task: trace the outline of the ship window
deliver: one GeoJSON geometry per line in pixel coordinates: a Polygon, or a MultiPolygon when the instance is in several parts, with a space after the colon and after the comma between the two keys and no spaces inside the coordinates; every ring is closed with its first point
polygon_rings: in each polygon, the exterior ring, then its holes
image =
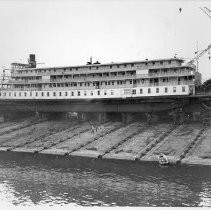
{"type": "Polygon", "coordinates": [[[80,91],[78,91],[78,96],[80,96],[80,91]]]}
{"type": "Polygon", "coordinates": [[[136,94],[136,89],[133,89],[132,92],[132,94],[136,94]]]}
{"type": "Polygon", "coordinates": [[[57,84],[57,87],[60,87],[60,84],[57,84]]]}
{"type": "Polygon", "coordinates": [[[9,96],[11,96],[11,93],[9,93],[9,96]]]}
{"type": "Polygon", "coordinates": [[[6,93],[4,93],[4,96],[6,96],[6,93]]]}
{"type": "Polygon", "coordinates": [[[80,83],[80,86],[82,86],[82,83],[80,83]]]}
{"type": "Polygon", "coordinates": [[[130,84],[132,84],[132,80],[130,80],[130,84]]]}
{"type": "Polygon", "coordinates": [[[36,91],[36,96],[38,96],[38,93],[36,91]]]}
{"type": "Polygon", "coordinates": [[[127,67],[126,63],[125,65],[124,63],[124,67],[127,67]]]}
{"type": "Polygon", "coordinates": [[[143,89],[140,89],[140,94],[144,93],[143,92],[143,89]]]}
{"type": "Polygon", "coordinates": [[[160,64],[163,64],[163,61],[160,61],[160,64]]]}
{"type": "Polygon", "coordinates": [[[155,62],[152,62],[153,65],[155,65],[155,62]]]}
{"type": "Polygon", "coordinates": [[[111,91],[111,95],[114,95],[114,91],[112,89],[111,91]]]}
{"type": "Polygon", "coordinates": [[[95,68],[98,69],[98,67],[95,68]]]}
{"type": "Polygon", "coordinates": [[[145,65],[148,65],[148,63],[145,63],[145,65]]]}
{"type": "Polygon", "coordinates": [[[91,91],[91,95],[93,95],[93,91],[91,91]]]}
{"type": "Polygon", "coordinates": [[[49,92],[47,92],[47,96],[49,96],[49,92]]]}
{"type": "Polygon", "coordinates": [[[100,95],[100,91],[98,91],[98,95],[100,95]]]}
{"type": "Polygon", "coordinates": [[[90,83],[89,83],[86,85],[90,86],[90,83]]]}
{"type": "Polygon", "coordinates": [[[106,89],[104,92],[104,95],[107,95],[106,89]]]}
{"type": "Polygon", "coordinates": [[[135,66],[133,65],[135,64],[131,64],[131,67],[135,66]]]}
{"type": "Polygon", "coordinates": [[[148,89],[148,93],[151,93],[151,89],[149,87],[148,89]]]}
{"type": "Polygon", "coordinates": [[[30,96],[32,96],[32,92],[30,92],[30,96]]]}
{"type": "Polygon", "coordinates": [[[117,81],[117,85],[119,85],[119,81],[117,81]]]}
{"type": "Polygon", "coordinates": [[[171,64],[171,61],[170,61],[167,63],[171,64]]]}
{"type": "Polygon", "coordinates": [[[71,96],[74,96],[74,92],[71,92],[71,96]]]}
{"type": "Polygon", "coordinates": [[[62,94],[63,93],[59,92],[59,96],[62,96],[62,94]]]}
{"type": "Polygon", "coordinates": [[[112,66],[110,66],[110,69],[112,69],[112,66]]]}
{"type": "Polygon", "coordinates": [[[114,82],[112,82],[112,85],[114,85],[114,82]]]}
{"type": "Polygon", "coordinates": [[[44,96],[44,92],[40,93],[43,95],[41,96],[44,96]]]}
{"type": "Polygon", "coordinates": [[[173,87],[173,92],[176,92],[176,87],[173,87]]]}
{"type": "Polygon", "coordinates": [[[25,91],[24,95],[27,96],[27,93],[25,91]]]}
{"type": "Polygon", "coordinates": [[[159,88],[156,88],[156,93],[159,93],[159,88]]]}
{"type": "Polygon", "coordinates": [[[16,96],[16,91],[14,94],[15,98],[16,96]]]}
{"type": "Polygon", "coordinates": [[[108,85],[110,85],[110,82],[108,82],[108,85]]]}
{"type": "Polygon", "coordinates": [[[119,68],[119,65],[117,65],[117,68],[119,68]]]}
{"type": "Polygon", "coordinates": [[[182,87],[182,92],[185,92],[185,86],[182,87]]]}
{"type": "Polygon", "coordinates": [[[19,96],[21,96],[21,92],[19,92],[19,96]]]}
{"type": "Polygon", "coordinates": [[[85,92],[84,90],[84,96],[88,95],[87,94],[86,90],[85,92]]]}
{"type": "Polygon", "coordinates": [[[165,88],[165,93],[169,92],[168,91],[168,88],[166,86],[165,88]]]}
{"type": "Polygon", "coordinates": [[[105,82],[105,85],[107,85],[107,82],[105,82]]]}
{"type": "Polygon", "coordinates": [[[78,69],[79,68],[76,68],[76,72],[78,69]]]}
{"type": "Polygon", "coordinates": [[[1,97],[1,92],[0,95],[1,97]]]}
{"type": "Polygon", "coordinates": [[[53,92],[53,96],[56,96],[56,92],[53,92]]]}
{"type": "Polygon", "coordinates": [[[69,93],[65,92],[65,96],[68,96],[68,94],[69,93]]]}

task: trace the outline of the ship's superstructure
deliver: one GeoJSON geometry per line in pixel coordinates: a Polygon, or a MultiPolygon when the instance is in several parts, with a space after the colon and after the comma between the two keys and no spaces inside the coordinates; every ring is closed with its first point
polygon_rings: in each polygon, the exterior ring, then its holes
{"type": "Polygon", "coordinates": [[[150,60],[139,61],[131,62],[111,63],[104,64],[88,62],[87,65],[43,68],[36,68],[36,64],[35,55],[30,55],[29,64],[24,64],[12,63],[11,76],[7,82],[2,84],[0,95],[0,99],[19,99],[26,100],[34,99],[45,100],[49,99],[53,100],[64,99],[74,100],[99,99],[131,98],[132,97],[138,98],[145,97],[186,95],[195,94],[195,89],[196,83],[200,83],[200,75],[194,66],[183,65],[184,60],[177,58],[150,60]]]}

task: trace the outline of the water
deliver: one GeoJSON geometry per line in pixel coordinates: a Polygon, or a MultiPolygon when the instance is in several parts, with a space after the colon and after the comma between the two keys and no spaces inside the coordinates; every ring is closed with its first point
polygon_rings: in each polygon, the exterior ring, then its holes
{"type": "Polygon", "coordinates": [[[113,163],[104,161],[78,160],[46,156],[36,155],[1,153],[0,156],[0,206],[7,206],[76,206],[211,206],[211,169],[203,167],[170,167],[162,168],[157,165],[134,163],[113,163]]]}

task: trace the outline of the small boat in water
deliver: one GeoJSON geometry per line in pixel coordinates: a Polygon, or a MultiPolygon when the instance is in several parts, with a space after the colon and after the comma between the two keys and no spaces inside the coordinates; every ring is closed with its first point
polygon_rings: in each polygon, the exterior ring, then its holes
{"type": "Polygon", "coordinates": [[[160,165],[168,165],[169,163],[167,156],[165,154],[161,153],[158,157],[158,161],[160,165]]]}

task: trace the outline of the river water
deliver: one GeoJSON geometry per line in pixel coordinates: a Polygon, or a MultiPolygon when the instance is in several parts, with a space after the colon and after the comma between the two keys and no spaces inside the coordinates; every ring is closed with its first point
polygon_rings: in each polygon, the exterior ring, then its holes
{"type": "Polygon", "coordinates": [[[1,153],[0,156],[0,206],[64,206],[68,207],[83,206],[211,206],[211,169],[204,167],[187,167],[182,166],[162,168],[158,165],[122,162],[118,163],[112,163],[107,161],[81,160],[54,157],[35,154],[34,155],[20,154],[11,154],[9,151],[7,154],[1,153]]]}

